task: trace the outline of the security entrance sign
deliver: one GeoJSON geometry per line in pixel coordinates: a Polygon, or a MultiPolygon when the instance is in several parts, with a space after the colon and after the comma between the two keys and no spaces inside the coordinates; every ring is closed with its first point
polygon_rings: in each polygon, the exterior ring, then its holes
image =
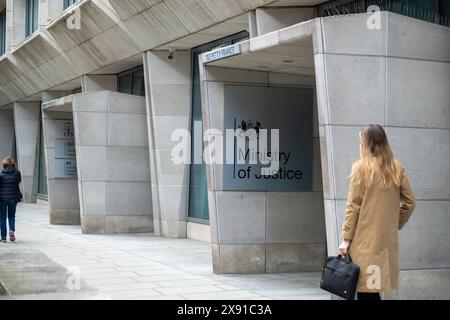
{"type": "Polygon", "coordinates": [[[55,178],[64,179],[77,179],[77,168],[76,161],[75,142],[73,120],[55,120],[55,138],[54,161],[54,174],[55,178]]]}
{"type": "Polygon", "coordinates": [[[313,89],[305,88],[259,87],[225,85],[225,106],[224,123],[226,131],[230,129],[236,132],[234,139],[234,164],[224,161],[223,180],[223,189],[227,191],[235,190],[260,191],[280,191],[284,190],[299,191],[312,191],[313,117],[313,89]],[[261,170],[273,161],[279,162],[277,171],[267,175],[261,170]],[[269,136],[267,148],[260,148],[261,132],[267,132],[269,136]],[[279,143],[275,153],[271,147],[273,140],[269,137],[276,132],[279,136],[279,143]],[[244,148],[238,146],[239,135],[244,135],[246,143],[244,148]],[[254,149],[251,145],[259,147],[254,149]]]}

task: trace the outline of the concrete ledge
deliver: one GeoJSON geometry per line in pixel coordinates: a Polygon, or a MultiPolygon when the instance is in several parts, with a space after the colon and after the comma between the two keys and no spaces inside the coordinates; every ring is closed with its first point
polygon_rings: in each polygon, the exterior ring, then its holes
{"type": "Polygon", "coordinates": [[[248,274],[265,273],[265,244],[261,245],[212,245],[213,267],[213,272],[216,274],[248,274]]]}
{"type": "Polygon", "coordinates": [[[106,234],[129,233],[151,233],[154,231],[153,222],[153,216],[149,215],[144,216],[106,216],[106,234]]]}
{"type": "Polygon", "coordinates": [[[82,216],[81,219],[81,225],[82,233],[85,234],[105,234],[106,232],[106,216],[104,215],[90,215],[86,216],[82,216]]]}
{"type": "Polygon", "coordinates": [[[269,273],[298,272],[317,272],[321,270],[327,254],[326,249],[327,248],[326,243],[307,243],[303,244],[271,244],[266,246],[266,272],[269,273]]]}
{"type": "Polygon", "coordinates": [[[51,209],[49,213],[50,220],[50,224],[55,225],[80,225],[81,221],[80,220],[80,214],[78,210],[76,209],[51,209]]]}
{"type": "Polygon", "coordinates": [[[39,295],[44,294],[52,294],[53,297],[63,293],[69,299],[74,299],[75,296],[80,298],[82,297],[86,298],[91,294],[95,293],[83,280],[81,284],[82,290],[78,291],[71,291],[67,286],[68,274],[66,269],[57,264],[40,251],[24,247],[18,243],[19,249],[15,246],[12,248],[8,246],[0,248],[0,259],[2,262],[0,265],[0,279],[6,292],[13,298],[18,299],[28,296],[32,299],[39,299],[39,295]]]}
{"type": "Polygon", "coordinates": [[[49,201],[47,200],[37,198],[36,201],[36,203],[37,205],[46,206],[48,207],[49,205],[49,201]]]}
{"type": "Polygon", "coordinates": [[[85,234],[116,234],[139,233],[151,233],[154,231],[153,222],[153,216],[149,215],[143,216],[119,216],[97,215],[87,215],[81,217],[81,222],[82,232],[85,234]]]}
{"type": "Polygon", "coordinates": [[[450,300],[450,268],[448,269],[434,269],[412,270],[406,270],[400,271],[400,289],[397,297],[402,300],[413,300],[422,299],[437,300],[435,299],[444,300],[450,300]]]}
{"type": "Polygon", "coordinates": [[[326,243],[306,243],[304,244],[252,244],[220,245],[212,244],[213,270],[215,274],[241,274],[264,273],[281,273],[304,272],[320,272],[326,257],[326,243]]]}
{"type": "Polygon", "coordinates": [[[198,223],[188,222],[187,225],[187,238],[204,242],[209,243],[211,243],[211,231],[210,226],[206,224],[202,224],[198,223]]]}
{"type": "Polygon", "coordinates": [[[187,236],[187,223],[186,221],[182,221],[164,220],[155,219],[154,222],[154,234],[159,235],[171,238],[186,238],[187,236]]]}

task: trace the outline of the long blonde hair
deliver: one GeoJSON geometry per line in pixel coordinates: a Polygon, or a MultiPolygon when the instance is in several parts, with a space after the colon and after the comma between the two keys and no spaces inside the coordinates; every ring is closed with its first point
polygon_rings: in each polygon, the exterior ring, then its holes
{"type": "Polygon", "coordinates": [[[363,183],[368,188],[374,181],[374,176],[375,172],[379,173],[381,185],[384,189],[388,189],[393,186],[399,187],[401,183],[402,168],[399,162],[395,157],[389,144],[387,136],[384,129],[379,125],[370,125],[360,132],[360,141],[361,145],[360,152],[360,160],[357,161],[353,167],[352,173],[350,177],[352,183],[359,184],[363,183]]]}

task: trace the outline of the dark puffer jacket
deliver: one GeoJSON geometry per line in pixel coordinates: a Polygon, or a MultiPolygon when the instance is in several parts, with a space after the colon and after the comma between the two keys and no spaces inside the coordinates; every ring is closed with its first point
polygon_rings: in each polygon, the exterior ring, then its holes
{"type": "Polygon", "coordinates": [[[0,176],[0,201],[14,201],[18,202],[22,201],[22,195],[19,186],[21,182],[21,174],[14,166],[9,166],[1,171],[0,176]]]}

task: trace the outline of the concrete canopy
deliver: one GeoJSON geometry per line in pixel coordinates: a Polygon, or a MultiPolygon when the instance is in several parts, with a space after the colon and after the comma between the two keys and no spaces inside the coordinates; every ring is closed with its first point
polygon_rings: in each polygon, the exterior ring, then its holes
{"type": "Polygon", "coordinates": [[[211,66],[261,71],[295,74],[303,75],[314,76],[314,56],[313,33],[312,29],[315,27],[316,20],[311,20],[299,24],[252,39],[240,43],[240,54],[226,59],[205,63],[205,65],[211,66]]]}

